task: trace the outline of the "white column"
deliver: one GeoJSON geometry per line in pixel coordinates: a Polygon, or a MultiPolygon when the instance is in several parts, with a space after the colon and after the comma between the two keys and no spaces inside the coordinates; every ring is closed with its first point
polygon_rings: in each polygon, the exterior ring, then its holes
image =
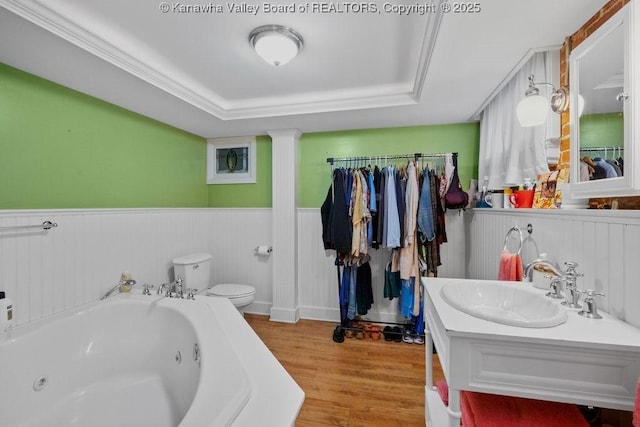
{"type": "Polygon", "coordinates": [[[270,311],[270,320],[294,323],[299,319],[297,276],[297,169],[298,157],[298,141],[301,134],[297,129],[267,131],[272,139],[272,261],[273,304],[270,311]]]}

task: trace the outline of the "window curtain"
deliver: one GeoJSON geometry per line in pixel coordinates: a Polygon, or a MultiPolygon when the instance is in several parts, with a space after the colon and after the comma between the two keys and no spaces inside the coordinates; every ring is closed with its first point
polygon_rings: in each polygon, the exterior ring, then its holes
{"type": "MultiPolygon", "coordinates": [[[[545,143],[548,138],[559,137],[559,130],[552,127],[559,122],[549,117],[546,124],[526,128],[520,126],[516,114],[517,103],[523,98],[528,86],[528,76],[533,74],[536,82],[554,82],[553,73],[553,52],[540,52],[534,54],[487,106],[482,113],[480,127],[479,166],[479,183],[485,176],[489,177],[489,189],[495,190],[523,184],[525,178],[536,179],[537,175],[549,171],[547,161],[545,143]]],[[[552,89],[546,85],[539,85],[540,94],[550,100],[552,89]]],[[[549,108],[549,114],[555,114],[549,108]]]]}

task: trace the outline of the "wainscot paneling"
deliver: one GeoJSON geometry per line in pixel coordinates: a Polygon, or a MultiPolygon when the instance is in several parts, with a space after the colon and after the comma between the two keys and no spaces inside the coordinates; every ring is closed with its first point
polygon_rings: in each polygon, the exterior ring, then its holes
{"type": "MultiPolygon", "coordinates": [[[[550,260],[556,261],[563,269],[565,261],[576,261],[579,265],[577,270],[585,275],[577,281],[579,289],[593,289],[605,293],[605,297],[596,297],[598,309],[609,313],[640,328],[640,310],[636,307],[640,297],[640,286],[637,281],[638,273],[636,269],[640,253],[640,211],[561,210],[555,211],[546,211],[531,209],[495,210],[488,209],[476,209],[465,213],[468,239],[467,278],[497,279],[500,254],[504,246],[505,235],[511,226],[522,227],[525,239],[522,254],[524,266],[542,253],[547,253],[550,260]],[[529,235],[526,231],[527,224],[533,224],[533,233],[529,235]]],[[[516,239],[510,239],[506,246],[513,253],[518,247],[516,239]]]]}
{"type": "Polygon", "coordinates": [[[255,286],[257,290],[255,303],[247,310],[266,314],[271,304],[272,286],[270,261],[257,256],[254,251],[255,246],[271,243],[271,209],[181,209],[131,209],[0,211],[0,227],[37,224],[49,220],[58,224],[57,228],[47,231],[42,230],[0,231],[0,289],[13,299],[16,324],[24,323],[98,299],[118,282],[121,272],[129,271],[138,284],[149,283],[155,286],[173,279],[171,259],[193,252],[207,252],[214,255],[211,270],[213,283],[246,283],[255,286]]]}
{"type": "MultiPolygon", "coordinates": [[[[54,230],[0,231],[0,289],[14,300],[17,324],[24,323],[98,299],[118,281],[121,272],[128,270],[139,283],[159,284],[173,279],[171,259],[193,252],[210,252],[214,257],[211,269],[212,283],[247,283],[257,288],[256,300],[246,311],[268,315],[273,299],[273,281],[272,257],[258,257],[253,250],[258,246],[272,244],[272,209],[253,209],[185,208],[181,209],[127,209],[0,211],[0,227],[37,224],[50,220],[60,225],[54,230]]],[[[606,292],[606,297],[598,297],[599,308],[640,327],[640,311],[636,308],[640,297],[636,266],[640,250],[640,212],[503,210],[478,209],[464,212],[449,211],[446,218],[448,242],[441,246],[442,265],[438,276],[495,279],[506,232],[513,224],[525,228],[530,222],[534,233],[526,235],[522,254],[525,265],[543,251],[560,264],[569,260],[578,262],[585,277],[578,280],[579,287],[606,292]]],[[[338,321],[338,283],[333,251],[324,251],[322,241],[322,227],[319,209],[298,209],[298,266],[297,283],[299,312],[302,318],[338,321]]],[[[383,249],[371,252],[375,303],[368,316],[372,320],[398,321],[397,300],[390,301],[383,298],[383,270],[390,253],[383,249]]],[[[515,251],[516,241],[510,241],[507,248],[515,251]]]]}
{"type": "MultiPolygon", "coordinates": [[[[298,281],[300,314],[302,318],[335,321],[339,321],[338,285],[337,270],[335,264],[335,250],[324,250],[322,238],[322,225],[319,209],[298,209],[298,281]]],[[[441,245],[441,259],[442,265],[439,269],[439,277],[465,277],[465,230],[464,215],[457,210],[446,212],[446,227],[448,242],[441,245]]],[[[391,301],[383,297],[384,277],[384,268],[390,257],[390,251],[386,249],[370,250],[374,300],[375,304],[364,318],[389,322],[401,321],[397,299],[391,301]]]]}

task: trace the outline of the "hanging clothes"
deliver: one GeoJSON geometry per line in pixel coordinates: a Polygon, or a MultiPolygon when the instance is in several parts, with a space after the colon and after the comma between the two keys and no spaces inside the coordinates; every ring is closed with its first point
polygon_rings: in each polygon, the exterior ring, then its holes
{"type": "Polygon", "coordinates": [[[367,242],[369,247],[373,246],[374,238],[374,218],[376,215],[377,208],[376,191],[374,173],[368,173],[368,195],[370,218],[367,225],[367,242]]]}
{"type": "Polygon", "coordinates": [[[405,280],[411,277],[419,277],[418,265],[417,234],[417,224],[418,200],[419,189],[415,165],[413,162],[408,165],[407,170],[406,188],[404,200],[405,200],[405,209],[403,221],[404,227],[404,244],[400,252],[400,270],[401,278],[405,280]]]}
{"type": "Polygon", "coordinates": [[[340,300],[341,318],[344,322],[344,320],[348,319],[348,313],[350,296],[349,295],[350,290],[351,274],[351,266],[344,265],[342,273],[342,279],[340,283],[340,300]]]}
{"type": "Polygon", "coordinates": [[[393,263],[389,262],[385,268],[384,291],[383,290],[384,298],[391,300],[400,297],[401,293],[401,285],[400,272],[398,271],[393,272],[391,268],[393,263]]]}
{"type": "Polygon", "coordinates": [[[321,209],[321,214],[323,225],[323,240],[325,249],[335,249],[338,254],[342,254],[349,253],[351,248],[352,234],[352,230],[349,217],[346,189],[346,181],[347,175],[343,169],[335,169],[333,175],[333,180],[325,201],[321,209]]]}
{"type": "Polygon", "coordinates": [[[410,162],[406,169],[406,176],[404,180],[403,204],[403,212],[402,221],[404,234],[401,248],[397,250],[399,267],[401,282],[401,311],[404,316],[408,318],[418,314],[419,308],[415,303],[416,299],[416,278],[420,277],[418,266],[417,211],[418,213],[419,189],[419,184],[415,164],[414,162],[410,162]]]}
{"type": "Polygon", "coordinates": [[[432,241],[435,237],[434,213],[431,201],[432,199],[431,180],[430,171],[426,168],[422,175],[422,184],[420,192],[420,196],[418,206],[418,213],[417,222],[420,233],[427,241],[432,241]]]}
{"type": "Polygon", "coordinates": [[[376,217],[377,223],[377,229],[375,233],[375,237],[374,248],[377,249],[384,245],[383,234],[384,223],[386,220],[385,199],[386,187],[386,176],[383,170],[376,167],[378,171],[377,178],[378,180],[375,184],[377,191],[376,197],[377,201],[377,208],[378,208],[376,217]]]}
{"type": "Polygon", "coordinates": [[[395,181],[396,185],[396,202],[398,210],[398,223],[400,228],[399,239],[399,247],[404,247],[405,245],[404,236],[405,238],[405,221],[404,221],[406,209],[405,203],[406,181],[406,170],[404,169],[400,170],[396,169],[396,177],[395,181]]]}
{"type": "Polygon", "coordinates": [[[391,257],[384,269],[384,298],[398,299],[399,312],[416,325],[415,332],[424,329],[420,280],[421,275],[437,276],[437,269],[441,265],[439,245],[446,242],[444,207],[441,192],[447,185],[447,160],[443,155],[443,162],[438,172],[427,167],[418,170],[417,161],[411,161],[405,166],[398,167],[388,164],[384,167],[350,168],[337,168],[333,170],[332,183],[321,209],[324,248],[336,250],[338,267],[340,312],[342,325],[347,327],[360,316],[367,314],[374,303],[372,272],[368,254],[369,248],[387,248],[391,257]],[[343,262],[342,277],[339,270],[343,262]]]}
{"type": "Polygon", "coordinates": [[[445,211],[441,196],[438,190],[440,186],[440,180],[445,178],[437,176],[434,171],[429,171],[429,183],[431,190],[431,204],[432,214],[434,218],[434,225],[435,239],[423,242],[422,251],[425,262],[427,266],[426,271],[426,275],[432,277],[437,277],[437,268],[441,265],[440,252],[440,245],[447,241],[446,235],[445,218],[445,211]]]}
{"type": "Polygon", "coordinates": [[[372,277],[370,263],[368,262],[358,266],[356,273],[356,297],[357,313],[360,315],[366,315],[374,303],[374,299],[372,285],[372,277]]]}
{"type": "Polygon", "coordinates": [[[393,248],[400,247],[400,240],[401,236],[400,225],[396,187],[397,171],[394,167],[390,166],[386,168],[386,182],[385,205],[385,219],[383,231],[383,246],[393,248]]]}
{"type": "Polygon", "coordinates": [[[355,319],[356,314],[357,310],[356,303],[356,298],[357,276],[357,267],[353,266],[350,270],[349,289],[349,293],[348,310],[347,317],[352,320],[355,319]]]}
{"type": "Polygon", "coordinates": [[[362,228],[366,215],[364,208],[363,197],[363,190],[361,177],[358,171],[354,171],[350,207],[349,213],[351,217],[353,229],[352,235],[351,254],[356,257],[359,256],[362,248],[361,242],[362,238],[362,228]]]}

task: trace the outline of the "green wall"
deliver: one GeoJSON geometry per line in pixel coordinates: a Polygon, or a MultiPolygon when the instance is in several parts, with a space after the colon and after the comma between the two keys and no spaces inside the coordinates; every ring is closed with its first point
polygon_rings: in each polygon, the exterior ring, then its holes
{"type": "Polygon", "coordinates": [[[206,143],[204,139],[0,63],[0,209],[82,208],[139,207],[207,207],[206,164],[206,143]]]}
{"type": "MultiPolygon", "coordinates": [[[[459,172],[463,188],[468,188],[470,178],[477,177],[479,140],[479,123],[474,123],[461,124],[375,129],[312,133],[302,135],[299,142],[298,163],[299,184],[298,189],[298,207],[319,207],[324,200],[330,181],[330,167],[326,161],[328,157],[370,156],[414,153],[443,152],[459,152],[459,172]]],[[[271,207],[272,202],[271,175],[272,150],[270,136],[259,136],[256,141],[257,161],[257,175],[256,184],[219,184],[209,185],[209,207],[271,207]]]]}
{"type": "MultiPolygon", "coordinates": [[[[110,208],[137,207],[272,207],[272,142],[269,136],[258,136],[256,140],[257,173],[256,184],[206,184],[206,139],[188,133],[0,63],[0,209],[110,208]]],[[[330,169],[326,157],[377,156],[423,152],[458,152],[461,182],[466,189],[470,178],[476,177],[479,140],[479,123],[359,130],[302,134],[299,145],[299,174],[298,207],[320,207],[330,183],[330,169]]]]}
{"type": "Polygon", "coordinates": [[[272,207],[272,161],[271,138],[268,136],[257,136],[256,141],[256,184],[212,184],[208,186],[209,207],[272,207]]]}
{"type": "Polygon", "coordinates": [[[603,146],[612,147],[624,147],[624,121],[622,113],[606,113],[602,114],[597,114],[583,115],[580,119],[580,147],[599,147],[603,146]]]}
{"type": "Polygon", "coordinates": [[[320,207],[325,198],[331,181],[330,165],[325,160],[330,157],[369,156],[438,152],[459,152],[458,164],[460,178],[463,188],[467,189],[471,178],[477,177],[479,151],[479,123],[457,124],[375,129],[306,134],[301,135],[299,149],[299,178],[298,207],[320,207]]]}

